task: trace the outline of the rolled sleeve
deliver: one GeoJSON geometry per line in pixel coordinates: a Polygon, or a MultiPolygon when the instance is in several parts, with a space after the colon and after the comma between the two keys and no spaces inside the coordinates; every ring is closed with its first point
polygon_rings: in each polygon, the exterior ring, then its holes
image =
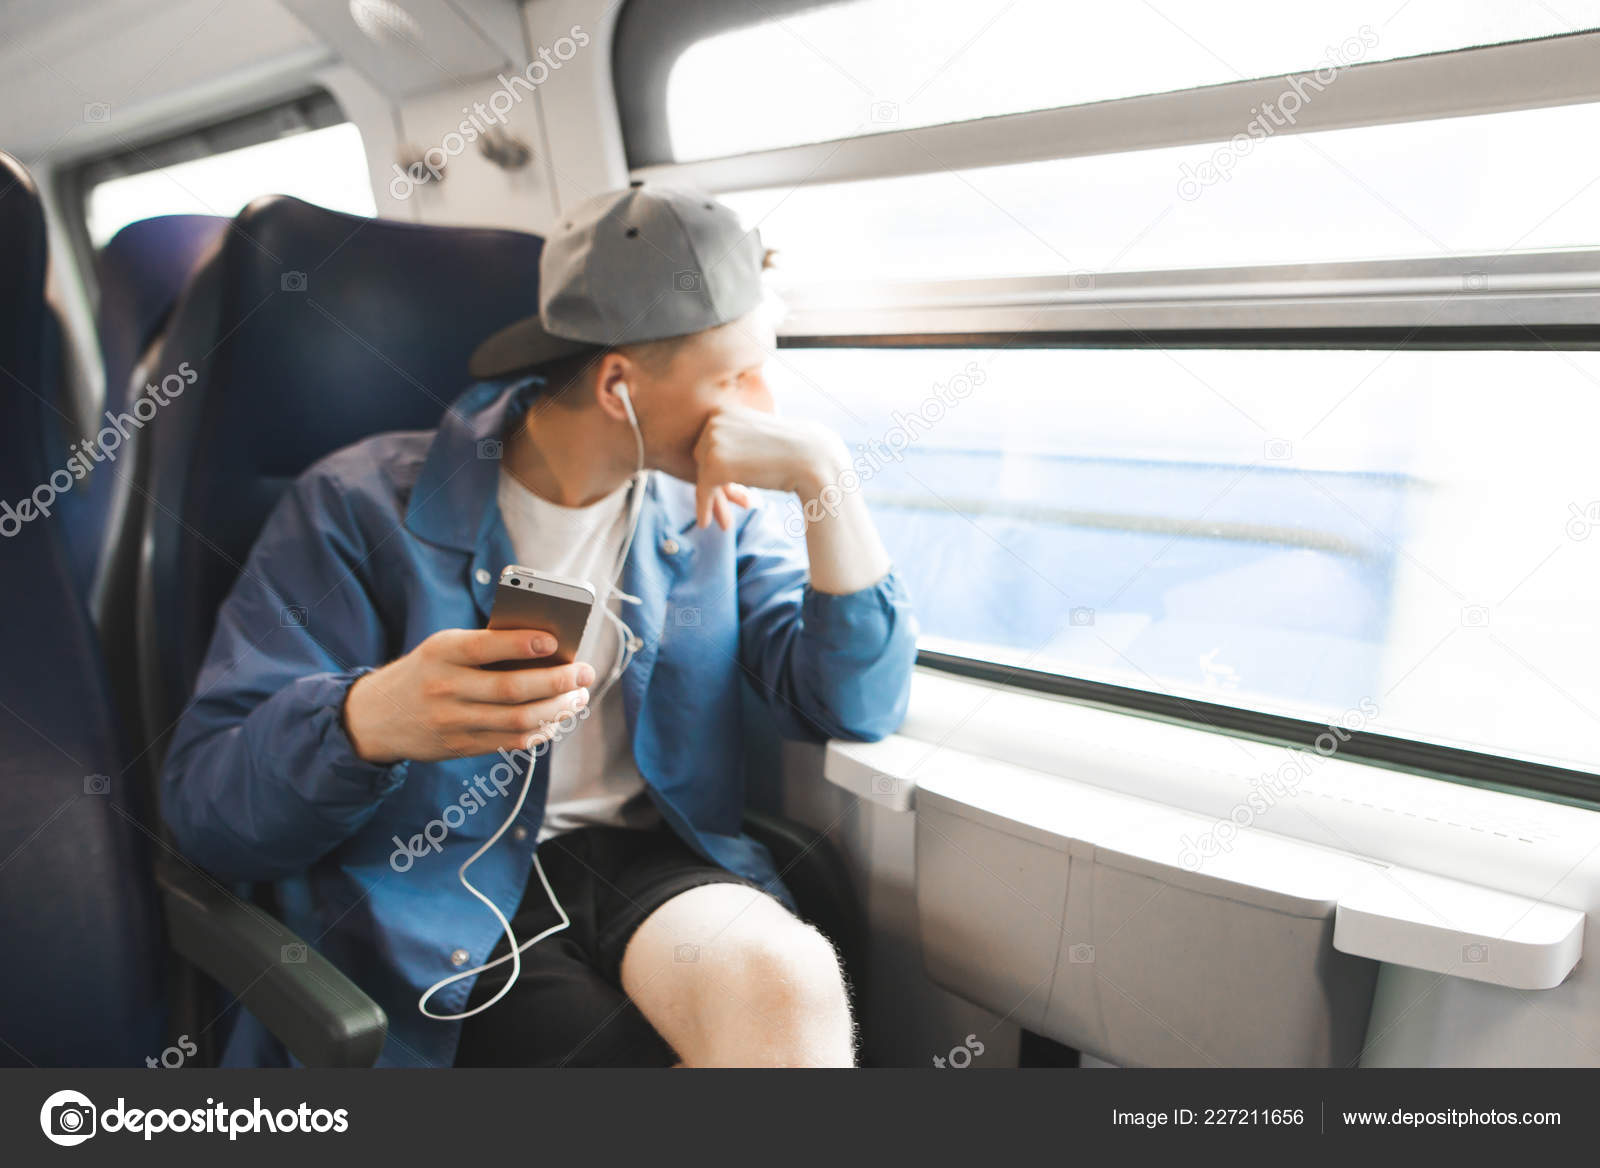
{"type": "Polygon", "coordinates": [[[907,590],[893,569],[871,586],[846,594],[826,593],[805,585],[801,614],[803,625],[823,644],[837,653],[856,656],[863,660],[872,660],[891,650],[897,637],[909,634],[914,643],[917,627],[907,590]]]}
{"type": "Polygon", "coordinates": [[[790,737],[877,740],[896,730],[905,718],[916,651],[917,626],[906,587],[893,568],[877,583],[849,594],[828,594],[810,587],[805,554],[776,528],[774,516],[756,514],[741,529],[739,581],[741,617],[741,654],[744,667],[757,679],[781,731],[790,737]]]}
{"type": "MultiPolygon", "coordinates": [[[[390,764],[373,763],[360,758],[349,738],[343,722],[343,707],[351,684],[373,669],[364,666],[347,672],[319,674],[300,679],[282,692],[289,720],[304,721],[305,759],[295,770],[304,788],[303,794],[313,802],[337,803],[341,795],[346,795],[363,804],[392,793],[404,783],[409,767],[409,759],[390,764]]],[[[273,749],[270,738],[263,748],[273,749]]]]}

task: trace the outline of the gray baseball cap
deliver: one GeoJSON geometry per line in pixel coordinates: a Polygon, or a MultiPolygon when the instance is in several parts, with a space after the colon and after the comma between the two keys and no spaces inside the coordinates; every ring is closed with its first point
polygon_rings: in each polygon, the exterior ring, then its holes
{"type": "Polygon", "coordinates": [[[540,259],[539,314],[506,327],[483,342],[472,355],[468,368],[476,379],[498,378],[567,356],[695,333],[737,320],[761,303],[764,248],[757,230],[745,231],[734,212],[704,193],[636,181],[629,188],[592,197],[561,218],[546,242],[540,259]]]}

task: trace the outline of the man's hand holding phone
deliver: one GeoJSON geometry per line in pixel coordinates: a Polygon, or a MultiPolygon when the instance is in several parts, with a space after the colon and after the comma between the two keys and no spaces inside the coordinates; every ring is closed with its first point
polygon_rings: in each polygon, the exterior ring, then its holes
{"type": "Polygon", "coordinates": [[[549,738],[561,717],[578,714],[587,704],[595,670],[587,662],[499,671],[482,668],[497,662],[545,658],[556,651],[556,638],[547,632],[516,629],[452,629],[433,634],[399,659],[356,680],[347,693],[343,724],[359,758],[372,763],[389,764],[403,760],[434,761],[531,747],[549,738]]]}

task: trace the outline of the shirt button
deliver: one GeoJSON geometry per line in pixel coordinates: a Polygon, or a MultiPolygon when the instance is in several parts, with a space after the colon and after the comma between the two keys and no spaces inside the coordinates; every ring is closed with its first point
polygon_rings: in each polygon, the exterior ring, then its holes
{"type": "Polygon", "coordinates": [[[526,840],[529,833],[527,827],[518,824],[513,830],[513,836],[516,841],[521,842],[526,840]]]}
{"type": "Polygon", "coordinates": [[[457,967],[465,965],[470,958],[469,952],[463,948],[456,948],[450,955],[450,960],[453,965],[457,967]]]}
{"type": "Polygon", "coordinates": [[[661,545],[661,550],[663,554],[670,556],[676,555],[679,550],[679,545],[675,539],[669,537],[664,539],[661,545]]]}
{"type": "Polygon", "coordinates": [[[476,571],[475,576],[476,582],[481,585],[486,585],[490,583],[492,579],[490,572],[486,569],[481,568],[476,571]]]}

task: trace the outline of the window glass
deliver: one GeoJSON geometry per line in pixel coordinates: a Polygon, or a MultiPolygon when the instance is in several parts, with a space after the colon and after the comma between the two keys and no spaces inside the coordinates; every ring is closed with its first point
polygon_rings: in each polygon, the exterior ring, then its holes
{"type": "Polygon", "coordinates": [[[253,199],[266,194],[288,194],[334,210],[367,216],[377,213],[360,133],[352,122],[297,133],[249,146],[98,182],[87,191],[87,225],[92,243],[99,248],[127,223],[159,215],[189,213],[233,216],[253,199]]]}
{"type": "Polygon", "coordinates": [[[1558,144],[1600,140],[1600,105],[1589,104],[1423,122],[1266,137],[1242,152],[1212,144],[817,186],[741,192],[721,196],[777,250],[782,280],[927,279],[1441,256],[1600,244],[1600,188],[1592,153],[1558,144]]]}
{"type": "MultiPolygon", "coordinates": [[[[1320,720],[1356,713],[1371,730],[1600,771],[1600,605],[1600,481],[1593,472],[1592,437],[1600,428],[1600,353],[1551,351],[929,350],[783,349],[768,370],[783,409],[837,428],[856,454],[858,480],[913,597],[926,645],[1039,669],[1320,720]]],[[[802,528],[798,504],[786,505],[791,535],[802,528]]]]}
{"type": "Polygon", "coordinates": [[[1600,25],[1600,0],[1566,0],[1556,5],[1531,0],[1301,0],[1288,20],[1279,0],[1210,0],[1202,6],[1162,0],[1109,4],[1056,0],[857,0],[758,23],[706,38],[685,50],[670,72],[665,100],[674,158],[687,160],[1144,94],[1572,32],[1600,25]]]}

